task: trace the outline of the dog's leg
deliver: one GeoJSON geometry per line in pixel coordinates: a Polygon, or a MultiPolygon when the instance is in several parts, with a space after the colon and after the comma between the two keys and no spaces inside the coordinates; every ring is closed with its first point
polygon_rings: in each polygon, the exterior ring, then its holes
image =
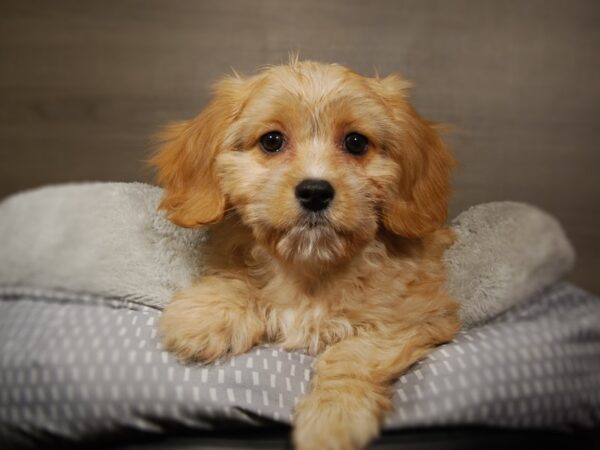
{"type": "Polygon", "coordinates": [[[206,276],[193,287],[177,293],[170,304],[164,310],[160,320],[160,330],[165,348],[174,353],[183,360],[210,362],[223,356],[239,354],[247,351],[261,340],[265,332],[264,321],[259,317],[251,290],[247,283],[237,278],[213,276],[206,276]]]}
{"type": "Polygon", "coordinates": [[[294,435],[294,442],[296,450],[351,450],[362,449],[378,435],[381,422],[387,412],[391,409],[392,385],[395,379],[410,366],[428,353],[434,345],[451,340],[458,329],[457,320],[436,328],[430,327],[425,332],[419,327],[400,330],[391,330],[383,335],[360,335],[340,342],[328,348],[317,360],[311,391],[307,397],[300,402],[296,411],[294,435]]]}

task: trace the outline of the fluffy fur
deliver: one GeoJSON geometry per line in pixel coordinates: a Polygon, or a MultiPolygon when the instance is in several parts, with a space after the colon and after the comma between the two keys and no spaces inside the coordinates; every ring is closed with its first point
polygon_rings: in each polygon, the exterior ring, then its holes
{"type": "Polygon", "coordinates": [[[445,224],[449,191],[448,182],[453,162],[434,125],[421,118],[406,100],[407,83],[397,76],[366,78],[338,65],[293,61],[287,65],[271,67],[250,78],[228,77],[216,84],[214,99],[197,118],[170,127],[165,134],[163,146],[152,159],[166,192],[161,204],[173,222],[185,227],[210,226],[206,250],[206,274],[189,289],[177,293],[162,315],[160,329],[166,348],[185,360],[206,361],[241,353],[262,342],[274,342],[286,349],[301,350],[318,355],[310,394],[297,406],[293,438],[297,450],[364,448],[377,434],[382,420],[391,405],[390,385],[401,373],[437,345],[452,339],[459,327],[457,303],[446,293],[442,255],[454,240],[445,224]],[[303,179],[325,179],[335,188],[335,196],[327,209],[317,212],[303,210],[295,196],[295,188],[303,179]],[[344,136],[354,131],[368,137],[367,153],[358,157],[344,150],[344,136]],[[260,136],[275,129],[286,137],[283,150],[270,155],[261,149],[260,136]]]}

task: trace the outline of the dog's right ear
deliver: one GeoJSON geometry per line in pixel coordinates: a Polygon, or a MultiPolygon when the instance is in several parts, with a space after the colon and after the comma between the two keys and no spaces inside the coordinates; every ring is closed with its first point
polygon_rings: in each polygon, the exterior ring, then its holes
{"type": "Polygon", "coordinates": [[[247,88],[245,79],[231,76],[222,80],[215,85],[213,101],[196,118],[170,125],[160,134],[161,146],[148,163],[158,169],[157,179],[159,184],[164,187],[165,191],[160,207],[166,210],[170,220],[176,224],[185,227],[196,227],[217,222],[222,219],[226,206],[226,199],[221,191],[217,174],[214,166],[216,156],[224,149],[224,139],[228,129],[242,109],[247,88]]]}

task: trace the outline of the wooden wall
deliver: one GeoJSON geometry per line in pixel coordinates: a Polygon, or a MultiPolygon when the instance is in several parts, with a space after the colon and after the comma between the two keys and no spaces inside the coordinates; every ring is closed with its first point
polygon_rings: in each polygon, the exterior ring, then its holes
{"type": "Polygon", "coordinates": [[[213,1],[109,0],[58,0],[48,1],[0,0],[0,196],[42,184],[86,180],[152,180],[152,175],[142,162],[152,148],[151,137],[163,122],[194,116],[208,100],[208,84],[232,68],[249,74],[261,65],[285,61],[290,50],[298,50],[302,57],[346,64],[365,74],[400,72],[415,83],[413,102],[426,117],[454,125],[455,131],[449,140],[461,164],[455,178],[454,213],[480,201],[517,200],[537,204],[560,218],[578,251],[578,266],[571,280],[600,294],[600,58],[600,2],[543,0],[517,1],[475,0],[370,1],[356,0],[229,0],[213,1]]]}

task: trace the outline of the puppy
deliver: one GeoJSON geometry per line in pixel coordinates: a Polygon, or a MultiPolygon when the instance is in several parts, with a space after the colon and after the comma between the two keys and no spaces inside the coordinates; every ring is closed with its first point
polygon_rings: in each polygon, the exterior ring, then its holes
{"type": "Polygon", "coordinates": [[[293,440],[298,450],[361,449],[376,437],[385,414],[391,409],[392,383],[403,372],[437,345],[452,339],[459,327],[457,304],[444,289],[445,273],[441,257],[454,238],[445,226],[452,159],[433,124],[421,118],[407,101],[408,83],[397,76],[365,78],[342,66],[293,60],[287,65],[271,67],[252,77],[229,76],[216,84],[214,99],[197,118],[171,126],[164,135],[164,144],[151,160],[166,191],[161,205],[173,222],[184,227],[209,226],[203,274],[193,286],[176,294],[161,316],[160,329],[165,347],[183,360],[208,361],[245,352],[259,343],[273,342],[287,350],[298,350],[317,356],[310,393],[296,406],[293,440]]]}

